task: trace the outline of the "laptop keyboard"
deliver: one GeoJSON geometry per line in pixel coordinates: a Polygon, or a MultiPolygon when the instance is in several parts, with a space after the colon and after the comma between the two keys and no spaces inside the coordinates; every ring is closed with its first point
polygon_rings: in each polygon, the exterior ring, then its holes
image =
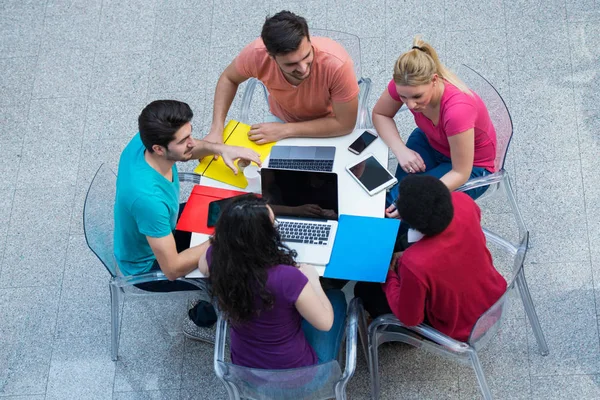
{"type": "Polygon", "coordinates": [[[331,225],[327,224],[320,224],[304,222],[284,221],[279,221],[278,228],[283,242],[291,242],[323,245],[327,245],[331,228],[331,225]]]}
{"type": "Polygon", "coordinates": [[[301,170],[311,171],[330,172],[333,170],[333,160],[317,160],[295,159],[270,159],[269,162],[269,167],[272,168],[284,169],[301,170]]]}

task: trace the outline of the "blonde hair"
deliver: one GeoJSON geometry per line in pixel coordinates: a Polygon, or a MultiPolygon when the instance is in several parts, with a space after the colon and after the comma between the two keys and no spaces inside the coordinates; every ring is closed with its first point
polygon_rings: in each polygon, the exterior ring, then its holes
{"type": "Polygon", "coordinates": [[[464,93],[471,94],[470,89],[451,71],[441,63],[434,48],[428,43],[423,40],[420,35],[414,37],[411,50],[404,53],[398,58],[395,64],[394,69],[393,79],[396,84],[404,86],[416,86],[430,83],[434,74],[447,81],[456,87],[464,93]]]}

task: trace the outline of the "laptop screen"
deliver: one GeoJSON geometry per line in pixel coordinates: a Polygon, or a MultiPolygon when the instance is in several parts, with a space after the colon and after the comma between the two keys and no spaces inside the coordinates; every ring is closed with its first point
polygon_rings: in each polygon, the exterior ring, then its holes
{"type": "Polygon", "coordinates": [[[338,189],[337,174],[328,172],[305,171],[262,168],[261,173],[262,196],[266,199],[276,216],[286,216],[290,217],[338,220],[338,189]]]}

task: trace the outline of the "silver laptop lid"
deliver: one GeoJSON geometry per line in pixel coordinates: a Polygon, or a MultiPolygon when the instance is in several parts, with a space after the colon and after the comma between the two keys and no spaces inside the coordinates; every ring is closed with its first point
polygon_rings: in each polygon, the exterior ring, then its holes
{"type": "Polygon", "coordinates": [[[334,160],[336,148],[333,146],[293,146],[280,145],[272,147],[270,155],[270,159],[304,160],[334,160]]]}

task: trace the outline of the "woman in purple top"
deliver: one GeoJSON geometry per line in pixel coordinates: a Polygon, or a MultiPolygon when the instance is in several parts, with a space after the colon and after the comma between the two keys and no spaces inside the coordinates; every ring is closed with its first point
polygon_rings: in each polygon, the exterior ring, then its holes
{"type": "Polygon", "coordinates": [[[286,247],[281,241],[272,210],[263,199],[250,194],[235,200],[224,209],[215,227],[215,233],[211,240],[211,246],[199,263],[200,271],[211,278],[212,294],[231,326],[231,357],[234,364],[253,368],[276,369],[298,368],[332,360],[336,357],[343,334],[346,312],[346,303],[344,295],[340,290],[328,290],[326,294],[320,285],[318,273],[313,266],[304,264],[297,266],[294,260],[295,252],[286,247]]]}
{"type": "MultiPolygon", "coordinates": [[[[441,63],[434,48],[417,36],[413,41],[411,49],[401,55],[394,66],[393,78],[373,109],[373,122],[376,130],[398,159],[398,168],[395,175],[399,181],[408,174],[422,173],[437,177],[452,191],[464,184],[468,179],[495,172],[496,142],[496,133],[486,107],[477,94],[473,92],[453,73],[441,63]],[[411,134],[406,144],[402,141],[393,118],[404,103],[412,113],[417,127],[411,134]]],[[[394,203],[398,195],[398,185],[388,193],[387,203],[389,207],[386,211],[388,216],[397,216],[394,203]]],[[[485,187],[465,192],[475,199],[485,191],[485,187]]]]}

